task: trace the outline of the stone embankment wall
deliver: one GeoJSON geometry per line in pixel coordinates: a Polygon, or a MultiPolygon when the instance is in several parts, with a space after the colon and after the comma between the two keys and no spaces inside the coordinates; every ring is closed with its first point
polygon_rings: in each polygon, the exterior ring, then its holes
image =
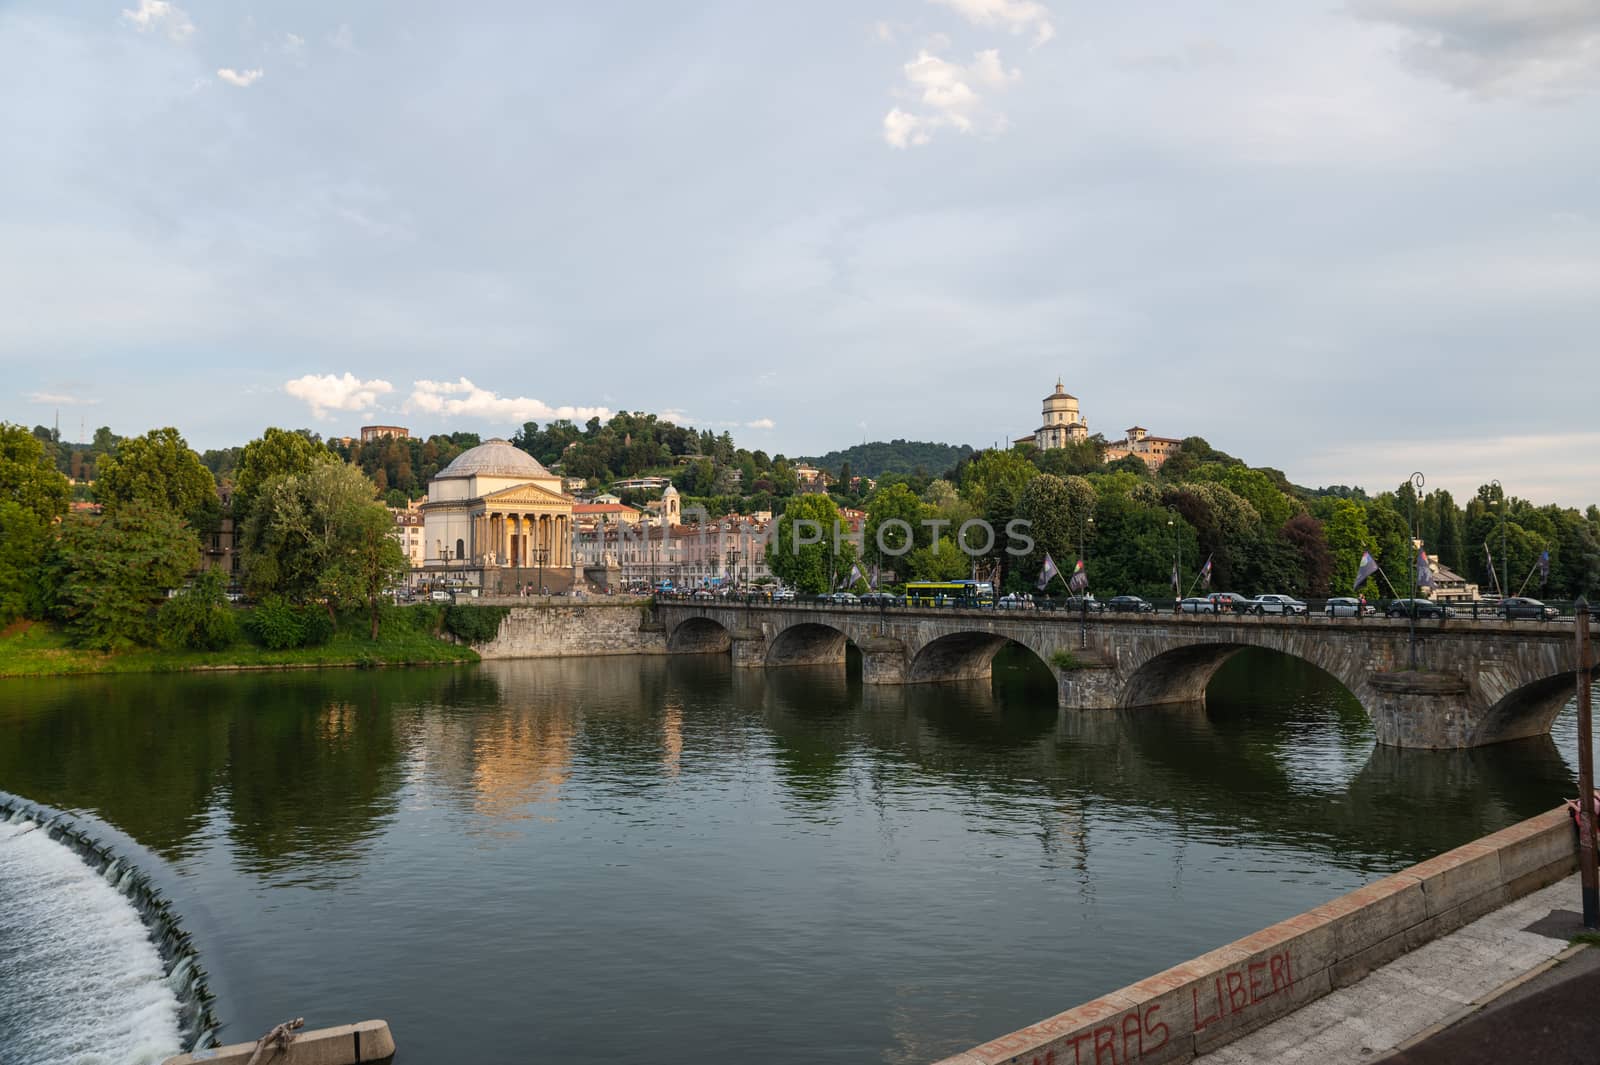
{"type": "Polygon", "coordinates": [[[666,633],[653,616],[649,599],[609,599],[588,601],[554,598],[546,599],[484,600],[483,604],[511,607],[494,640],[473,646],[483,659],[548,658],[606,655],[665,654],[667,650],[666,633]]]}
{"type": "Polygon", "coordinates": [[[1154,976],[945,1060],[939,1065],[1150,1065],[1185,1061],[1230,1042],[1336,989],[1356,982],[1372,970],[1511,901],[1571,874],[1577,865],[1576,834],[1566,810],[1560,808],[1433,858],[1154,976]]]}

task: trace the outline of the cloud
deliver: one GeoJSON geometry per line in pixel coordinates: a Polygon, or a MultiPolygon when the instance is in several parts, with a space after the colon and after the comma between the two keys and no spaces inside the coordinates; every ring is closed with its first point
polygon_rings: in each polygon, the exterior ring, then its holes
{"type": "Polygon", "coordinates": [[[1397,27],[1402,33],[1401,58],[1416,72],[1479,95],[1560,98],[1600,87],[1600,5],[1591,0],[1349,0],[1348,10],[1358,18],[1397,27]]]}
{"type": "Polygon", "coordinates": [[[1018,35],[1031,31],[1034,36],[1033,46],[1043,45],[1056,35],[1047,7],[1035,0],[930,0],[956,11],[975,24],[985,26],[998,26],[1018,35]]]}
{"type": "Polygon", "coordinates": [[[775,428],[775,423],[772,418],[764,417],[744,423],[745,428],[764,430],[770,430],[775,428]]]}
{"type": "Polygon", "coordinates": [[[121,14],[124,20],[133,24],[139,32],[162,31],[173,41],[183,41],[192,35],[195,29],[194,24],[183,10],[168,0],[141,0],[136,10],[124,9],[121,14]]]}
{"type": "Polygon", "coordinates": [[[264,76],[264,71],[260,68],[240,72],[230,68],[219,68],[216,76],[223,81],[240,88],[247,88],[264,76]]]}
{"type": "Polygon", "coordinates": [[[393,392],[393,387],[389,382],[379,379],[364,382],[347,372],[341,376],[331,374],[321,375],[306,375],[286,383],[283,390],[291,396],[300,399],[309,405],[314,417],[323,418],[330,411],[365,411],[377,405],[379,395],[393,392]]]}
{"type": "Polygon", "coordinates": [[[479,387],[464,376],[453,382],[418,380],[413,382],[413,390],[405,405],[406,411],[448,416],[462,416],[514,421],[569,419],[582,422],[594,417],[608,420],[613,412],[603,407],[552,407],[540,400],[524,397],[503,397],[493,392],[479,387]]]}
{"type": "Polygon", "coordinates": [[[292,62],[304,67],[306,60],[306,41],[304,37],[293,33],[285,33],[281,46],[281,50],[292,62]]]}
{"type": "Polygon", "coordinates": [[[93,405],[99,403],[98,399],[82,397],[64,393],[32,392],[27,394],[25,398],[34,404],[49,405],[93,405]]]}
{"type": "Polygon", "coordinates": [[[1004,68],[996,49],[977,52],[971,65],[962,66],[925,50],[903,67],[907,86],[896,91],[897,95],[914,100],[925,109],[921,113],[911,112],[896,106],[883,119],[884,140],[893,147],[901,148],[928,143],[934,130],[948,126],[964,133],[994,133],[1002,131],[1007,125],[1005,116],[985,104],[985,93],[1002,92],[1021,78],[1020,70],[1004,68]]]}

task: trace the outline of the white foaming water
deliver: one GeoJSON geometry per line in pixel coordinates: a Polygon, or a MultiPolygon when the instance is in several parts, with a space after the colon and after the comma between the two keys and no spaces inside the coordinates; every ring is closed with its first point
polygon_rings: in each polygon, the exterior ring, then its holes
{"type": "Polygon", "coordinates": [[[178,1000],[165,977],[163,962],[132,904],[70,848],[51,839],[30,820],[0,821],[0,1062],[33,1065],[152,1065],[181,1050],[178,1000]]]}

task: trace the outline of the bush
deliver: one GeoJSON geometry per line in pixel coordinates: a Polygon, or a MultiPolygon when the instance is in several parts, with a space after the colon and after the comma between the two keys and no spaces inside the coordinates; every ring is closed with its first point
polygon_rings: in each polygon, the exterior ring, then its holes
{"type": "Polygon", "coordinates": [[[323,609],[317,606],[296,606],[279,597],[272,596],[265,599],[251,612],[246,621],[246,629],[255,641],[270,650],[283,650],[324,644],[332,637],[333,625],[323,609]]]}
{"type": "Polygon", "coordinates": [[[238,635],[237,623],[224,595],[222,576],[219,571],[209,570],[196,578],[190,586],[162,604],[157,612],[156,623],[158,639],[161,645],[170,649],[221,650],[233,645],[238,635]]]}
{"type": "Polygon", "coordinates": [[[502,622],[509,612],[509,608],[465,605],[449,606],[445,613],[444,623],[447,630],[469,644],[485,643],[493,639],[498,633],[502,622]]]}

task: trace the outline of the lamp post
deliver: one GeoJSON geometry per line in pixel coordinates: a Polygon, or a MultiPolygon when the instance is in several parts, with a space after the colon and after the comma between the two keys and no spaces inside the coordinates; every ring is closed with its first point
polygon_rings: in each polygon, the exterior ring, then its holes
{"type": "MultiPolygon", "coordinates": [[[[1417,608],[1416,596],[1417,588],[1417,558],[1413,554],[1408,567],[1411,572],[1411,596],[1408,613],[1409,617],[1409,660],[1410,670],[1415,672],[1417,665],[1415,627],[1417,608]]],[[[1419,550],[1416,546],[1417,534],[1417,506],[1421,491],[1426,482],[1422,472],[1414,472],[1409,479],[1414,488],[1411,521],[1411,529],[1412,551],[1419,550]]]]}
{"type": "Polygon", "coordinates": [[[538,547],[533,549],[534,558],[538,565],[539,569],[539,588],[541,596],[547,594],[544,583],[544,567],[549,554],[549,549],[545,547],[538,547]]]}
{"type": "Polygon", "coordinates": [[[1174,611],[1175,615],[1181,612],[1181,602],[1180,595],[1181,581],[1179,573],[1181,561],[1180,556],[1180,546],[1174,518],[1169,517],[1167,525],[1171,533],[1174,553],[1173,580],[1174,595],[1175,599],[1174,611]]]}
{"type": "MultiPolygon", "coordinates": [[[[1087,649],[1087,587],[1078,590],[1078,595],[1080,599],[1080,649],[1087,649]]],[[[1085,565],[1085,575],[1087,570],[1086,553],[1086,529],[1094,524],[1094,519],[1092,515],[1087,515],[1079,524],[1079,561],[1085,565]]]]}
{"type": "Polygon", "coordinates": [[[730,593],[737,593],[738,589],[737,568],[739,552],[735,546],[727,552],[726,571],[729,581],[730,593]]]}
{"type": "Polygon", "coordinates": [[[1498,585],[1502,602],[1506,597],[1508,576],[1507,531],[1508,502],[1503,488],[1498,479],[1493,479],[1490,483],[1498,494],[1501,512],[1500,523],[1502,534],[1502,578],[1498,585]]]}

